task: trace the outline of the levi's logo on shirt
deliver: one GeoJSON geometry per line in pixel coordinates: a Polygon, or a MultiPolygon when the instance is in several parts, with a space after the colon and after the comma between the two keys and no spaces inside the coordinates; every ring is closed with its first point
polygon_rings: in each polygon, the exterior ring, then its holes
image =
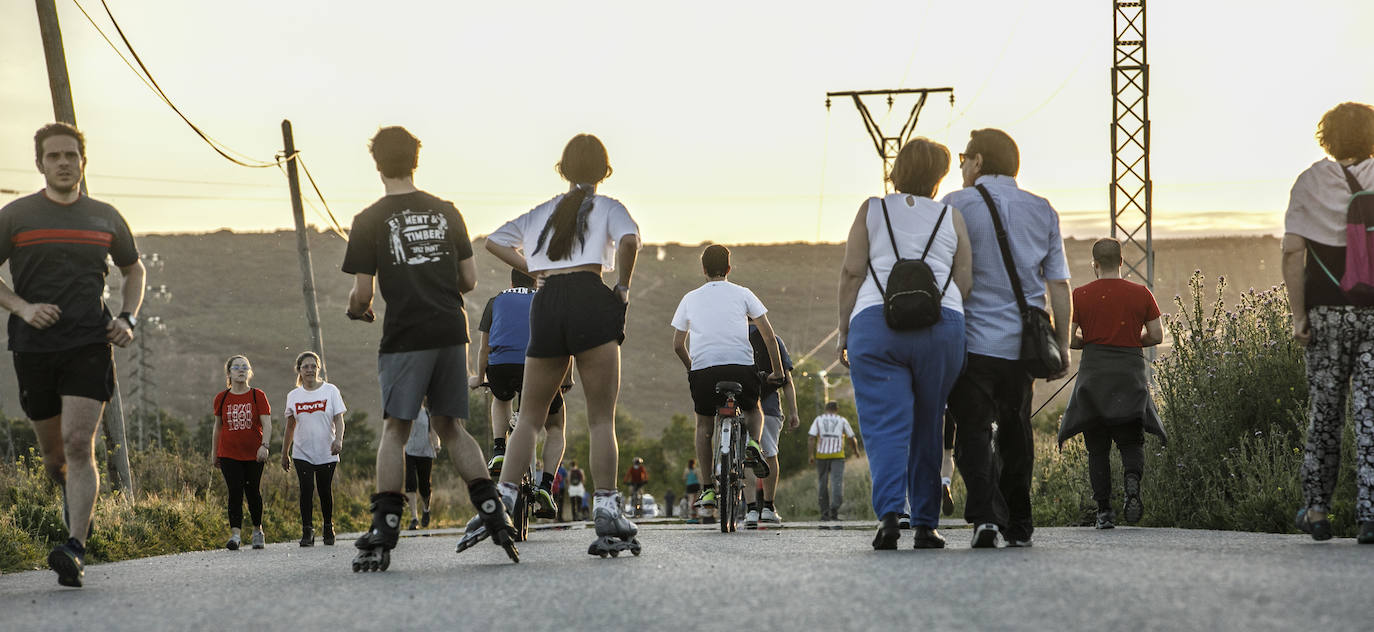
{"type": "Polygon", "coordinates": [[[322,412],[326,410],[327,402],[324,400],[317,400],[319,401],[301,402],[295,403],[295,412],[299,414],[303,413],[322,412]]]}

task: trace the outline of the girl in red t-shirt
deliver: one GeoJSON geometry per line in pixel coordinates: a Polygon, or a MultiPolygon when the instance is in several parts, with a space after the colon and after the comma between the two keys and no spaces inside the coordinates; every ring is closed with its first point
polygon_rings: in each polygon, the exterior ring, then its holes
{"type": "Polygon", "coordinates": [[[255,549],[264,549],[265,539],[262,527],[262,500],[259,488],[264,465],[268,457],[271,434],[271,410],[267,395],[262,390],[248,386],[253,372],[249,361],[243,354],[228,358],[225,367],[227,388],[213,399],[215,422],[212,440],[212,462],[223,474],[228,490],[228,515],[232,534],[225,547],[230,550],[238,550],[241,543],[242,504],[246,496],[254,529],[251,546],[255,549]]]}

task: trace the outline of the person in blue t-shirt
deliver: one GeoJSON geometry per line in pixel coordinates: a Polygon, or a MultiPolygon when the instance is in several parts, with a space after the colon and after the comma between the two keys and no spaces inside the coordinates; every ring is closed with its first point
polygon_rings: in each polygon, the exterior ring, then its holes
{"type": "MultiPolygon", "coordinates": [[[[486,384],[493,396],[490,411],[490,419],[494,448],[488,467],[493,477],[499,475],[503,467],[507,436],[514,425],[513,403],[515,396],[521,392],[524,374],[526,350],[530,335],[529,314],[535,291],[535,280],[521,270],[511,269],[511,287],[497,294],[486,305],[479,326],[481,337],[477,374],[471,377],[469,386],[474,389],[486,384]]],[[[547,436],[543,453],[543,463],[557,464],[561,462],[565,445],[563,398],[560,392],[553,400],[545,426],[547,436]]],[[[557,507],[551,491],[557,465],[543,472],[536,501],[538,505],[535,516],[547,518],[557,518],[557,507]]],[[[563,392],[572,387],[570,370],[562,387],[563,392]]]]}
{"type": "MultiPolygon", "coordinates": [[[[780,386],[770,383],[762,386],[760,404],[764,419],[764,427],[761,441],[762,455],[770,467],[770,474],[760,479],[761,487],[757,501],[760,509],[746,513],[745,528],[757,527],[759,523],[781,524],[781,519],[774,505],[775,493],[779,479],[779,436],[784,427],[784,418],[781,404],[787,403],[786,428],[797,429],[800,425],[795,390],[791,375],[794,366],[783,340],[775,335],[783,368],[784,383],[780,386]],[[779,398],[779,389],[784,396],[779,398]]],[[[756,326],[751,324],[749,328],[749,339],[754,352],[756,370],[765,373],[773,373],[764,339],[756,326]]]]}

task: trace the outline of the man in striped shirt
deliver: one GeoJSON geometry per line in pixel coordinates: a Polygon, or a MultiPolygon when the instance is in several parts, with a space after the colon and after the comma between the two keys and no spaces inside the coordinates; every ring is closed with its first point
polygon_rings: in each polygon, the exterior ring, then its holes
{"type": "Polygon", "coordinates": [[[847,437],[855,453],[859,453],[857,438],[848,420],[838,414],[838,402],[831,401],[826,404],[824,414],[815,418],[809,429],[808,449],[811,463],[817,465],[818,479],[818,496],[822,522],[838,520],[838,512],[843,500],[843,484],[845,453],[844,444],[847,437]]]}

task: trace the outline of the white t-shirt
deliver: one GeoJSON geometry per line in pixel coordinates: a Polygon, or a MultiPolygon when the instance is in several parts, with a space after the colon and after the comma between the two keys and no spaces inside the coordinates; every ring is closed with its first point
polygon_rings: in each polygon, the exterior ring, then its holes
{"type": "Polygon", "coordinates": [[[767,310],[751,290],[727,281],[710,281],[685,295],[679,304],[671,323],[676,330],[687,332],[692,370],[724,365],[739,365],[754,366],[753,348],[748,339],[749,320],[764,315],[767,310]]]}
{"type": "MultiPolygon", "coordinates": [[[[1285,232],[1295,234],[1323,245],[1341,247],[1346,247],[1346,210],[1352,195],[1347,179],[1339,163],[1329,159],[1324,159],[1313,164],[1300,175],[1291,189],[1289,206],[1285,214],[1285,232]]],[[[1358,182],[1367,190],[1369,183],[1374,183],[1374,159],[1367,159],[1348,167],[1358,182]]]]}
{"type": "MultiPolygon", "coordinates": [[[[940,215],[945,206],[928,198],[914,196],[902,193],[893,193],[885,197],[895,239],[903,259],[919,259],[937,221],[940,222],[936,236],[924,261],[930,266],[938,286],[943,288],[950,274],[958,242],[953,206],[940,220],[940,215]],[[908,205],[908,199],[913,200],[915,204],[908,205]]],[[[869,243],[869,258],[879,279],[886,287],[888,275],[898,259],[895,255],[880,201],[875,198],[868,202],[866,221],[869,243]]],[[[883,304],[883,297],[874,281],[873,273],[866,270],[857,298],[855,306],[850,315],[851,319],[868,307],[883,304]]],[[[951,280],[942,298],[942,306],[963,314],[963,302],[959,286],[951,280]]]]}
{"type": "Polygon", "coordinates": [[[541,252],[535,252],[540,234],[564,195],[559,195],[510,221],[488,236],[488,240],[499,245],[522,249],[530,272],[575,267],[588,264],[600,264],[604,272],[614,270],[616,245],[626,235],[639,235],[639,228],[622,203],[607,196],[593,195],[593,204],[587,219],[586,243],[574,239],[569,257],[555,262],[547,256],[548,242],[553,238],[551,229],[541,252]]]}
{"type": "Polygon", "coordinates": [[[345,413],[346,409],[339,390],[333,385],[327,382],[312,391],[298,386],[288,394],[285,410],[285,415],[296,420],[293,438],[292,457],[316,465],[340,461],[338,455],[331,454],[331,446],[335,439],[333,416],[345,413]]]}
{"type": "Polygon", "coordinates": [[[817,437],[816,458],[820,459],[837,458],[844,458],[844,442],[842,438],[855,436],[850,423],[844,418],[836,414],[826,413],[815,418],[807,434],[817,437]]]}

